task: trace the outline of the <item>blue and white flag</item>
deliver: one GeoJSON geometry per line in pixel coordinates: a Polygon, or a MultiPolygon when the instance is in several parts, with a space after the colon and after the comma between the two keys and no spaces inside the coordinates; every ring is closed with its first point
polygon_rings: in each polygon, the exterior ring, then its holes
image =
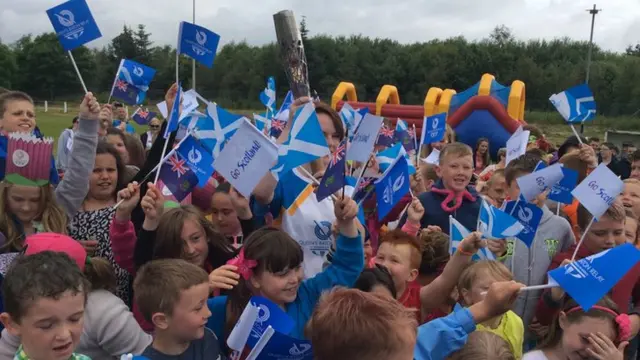
{"type": "Polygon", "coordinates": [[[269,129],[270,120],[269,119],[267,115],[267,114],[262,115],[253,113],[253,115],[256,128],[261,131],[265,131],[265,128],[269,129]]]}
{"type": "Polygon", "coordinates": [[[219,35],[203,27],[187,22],[180,22],[178,45],[177,49],[178,53],[187,55],[200,63],[210,68],[212,67],[215,59],[218,45],[220,39],[219,35]]]}
{"type": "Polygon", "coordinates": [[[362,162],[367,162],[374,149],[374,146],[384,118],[367,113],[364,118],[360,123],[352,138],[347,154],[347,160],[362,162]]]}
{"type": "Polygon", "coordinates": [[[167,120],[167,125],[164,132],[163,136],[166,140],[169,137],[170,133],[178,129],[179,121],[179,117],[181,94],[182,90],[179,82],[177,88],[177,90],[173,105],[171,111],[167,120]]]}
{"type": "Polygon", "coordinates": [[[412,175],[416,173],[416,168],[411,162],[407,153],[401,143],[397,143],[396,145],[378,153],[376,156],[376,160],[382,173],[385,173],[394,162],[400,157],[404,157],[407,161],[409,175],[412,175]]]}
{"type": "Polygon", "coordinates": [[[320,125],[313,103],[308,103],[296,111],[287,140],[278,148],[278,162],[271,171],[276,178],[299,166],[329,154],[330,151],[320,125]]]}
{"type": "Polygon", "coordinates": [[[345,137],[341,142],[334,153],[330,155],[330,162],[321,180],[316,193],[317,202],[320,202],[338,191],[347,185],[346,182],[345,172],[346,162],[347,140],[345,137]]]}
{"type": "Polygon", "coordinates": [[[359,115],[360,115],[358,111],[354,110],[352,106],[345,102],[342,107],[339,113],[341,119],[344,127],[348,132],[353,133],[357,127],[359,123],[358,117],[361,119],[359,115]]]}
{"type": "Polygon", "coordinates": [[[111,96],[131,105],[141,104],[144,100],[150,84],[156,73],[155,69],[128,59],[122,59],[119,66],[111,92],[111,96]]]}
{"type": "Polygon", "coordinates": [[[537,205],[521,201],[510,201],[505,204],[504,213],[511,214],[522,224],[524,228],[516,237],[523,242],[526,246],[530,248],[533,242],[539,225],[543,215],[543,211],[537,205]]]}
{"type": "Polygon", "coordinates": [[[565,204],[571,204],[573,201],[573,197],[572,192],[575,188],[577,184],[578,178],[578,172],[570,168],[562,167],[563,177],[561,181],[557,184],[553,186],[551,191],[549,195],[550,200],[565,204]]]}
{"type": "Polygon", "coordinates": [[[409,193],[410,189],[410,183],[407,160],[401,155],[385,173],[383,177],[376,181],[375,186],[376,197],[377,201],[378,219],[381,220],[389,213],[402,197],[409,193]]]}
{"type": "Polygon", "coordinates": [[[275,114],[276,104],[276,88],[274,76],[270,76],[267,81],[267,86],[260,94],[260,100],[263,105],[267,108],[267,118],[269,118],[275,114]]]}
{"type": "Polygon", "coordinates": [[[195,173],[198,178],[198,187],[205,187],[214,171],[213,166],[213,159],[208,151],[193,137],[190,136],[183,141],[182,141],[176,152],[180,154],[181,158],[186,160],[187,166],[195,173]]]}
{"type": "Polygon", "coordinates": [[[214,159],[218,157],[223,148],[246,118],[241,115],[231,113],[214,103],[209,103],[206,112],[206,116],[210,119],[208,122],[213,128],[210,130],[199,129],[196,133],[198,137],[206,148],[210,150],[213,155],[214,159]]]}
{"type": "Polygon", "coordinates": [[[415,150],[415,134],[412,128],[408,127],[407,123],[404,120],[398,119],[396,125],[394,138],[396,142],[401,142],[404,148],[407,152],[415,150]]]}
{"type": "Polygon", "coordinates": [[[608,168],[606,164],[600,164],[597,168],[590,173],[572,192],[573,196],[593,215],[595,219],[599,219],[613,203],[619,194],[624,190],[624,182],[619,178],[608,168]]]}
{"type": "Polygon", "coordinates": [[[596,103],[594,99],[593,94],[587,84],[583,84],[571,88],[560,93],[552,95],[549,99],[557,110],[568,123],[582,123],[594,119],[596,115],[596,103]]]}
{"type": "Polygon", "coordinates": [[[539,195],[548,189],[559,183],[563,177],[562,166],[561,164],[556,164],[551,166],[542,168],[531,173],[520,177],[516,179],[518,185],[520,189],[521,196],[528,202],[534,200],[539,195]]]}
{"type": "Polygon", "coordinates": [[[297,339],[274,330],[269,327],[251,353],[250,352],[246,359],[265,360],[281,360],[285,359],[306,360],[313,360],[314,357],[310,341],[297,339]]]}
{"type": "Polygon", "coordinates": [[[65,52],[70,51],[87,43],[101,37],[101,33],[85,0],[70,0],[47,10],[47,14],[54,28],[56,34],[65,52]]]}
{"type": "Polygon", "coordinates": [[[253,325],[251,333],[248,339],[247,344],[250,348],[254,347],[268,327],[271,327],[278,332],[284,334],[288,334],[293,330],[295,323],[292,318],[277,305],[264,297],[254,296],[250,300],[250,304],[258,309],[257,317],[253,325]]]}
{"type": "MultiPolygon", "coordinates": [[[[453,255],[459,246],[463,239],[467,237],[471,232],[467,229],[459,222],[452,216],[449,216],[450,224],[449,232],[450,238],[450,250],[449,248],[450,255],[453,255]]],[[[472,256],[472,261],[487,260],[495,260],[495,255],[489,250],[485,248],[480,248],[477,253],[472,256]]]]}
{"type": "Polygon", "coordinates": [[[142,125],[146,125],[157,115],[156,112],[149,111],[148,109],[139,108],[132,116],[132,120],[134,120],[137,124],[142,125]]]}
{"type": "Polygon", "coordinates": [[[441,141],[443,140],[446,132],[446,121],[447,113],[441,113],[431,116],[425,117],[423,124],[421,138],[421,144],[429,144],[441,141]]]}
{"type": "Polygon", "coordinates": [[[586,312],[614,287],[626,273],[640,261],[640,251],[631,244],[627,243],[571,263],[548,272],[549,283],[558,283],[586,312]]]}
{"type": "Polygon", "coordinates": [[[512,135],[508,140],[506,144],[507,153],[506,156],[506,161],[505,159],[507,165],[513,160],[525,154],[527,147],[530,135],[530,131],[524,131],[521,125],[512,135]]]}
{"type": "Polygon", "coordinates": [[[504,239],[510,237],[516,237],[523,231],[524,227],[518,220],[506,213],[492,206],[483,200],[478,219],[478,224],[477,229],[482,233],[484,237],[494,239],[504,239]]]}

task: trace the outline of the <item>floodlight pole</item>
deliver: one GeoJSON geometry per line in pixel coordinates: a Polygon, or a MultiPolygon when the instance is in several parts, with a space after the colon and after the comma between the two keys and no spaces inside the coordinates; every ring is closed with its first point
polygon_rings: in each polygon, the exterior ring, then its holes
{"type": "MultiPolygon", "coordinates": [[[[586,80],[586,84],[588,84],[590,79],[590,70],[592,59],[593,44],[593,40],[595,20],[596,15],[603,10],[597,9],[596,4],[594,4],[592,9],[585,10],[590,13],[592,17],[590,35],[589,45],[587,59],[586,80]]],[[[584,124],[582,124],[580,129],[581,135],[584,131],[584,124]]]]}

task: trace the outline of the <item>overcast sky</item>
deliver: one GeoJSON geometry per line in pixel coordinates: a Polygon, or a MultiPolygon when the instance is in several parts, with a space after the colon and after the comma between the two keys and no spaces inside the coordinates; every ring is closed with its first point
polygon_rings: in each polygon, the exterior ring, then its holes
{"type": "MultiPolygon", "coordinates": [[[[222,43],[245,40],[251,44],[262,44],[275,40],[272,14],[283,9],[293,9],[298,19],[305,15],[311,35],[321,34],[340,35],[361,34],[365,36],[390,38],[405,43],[462,35],[469,39],[480,39],[487,36],[496,25],[503,24],[511,28],[518,39],[567,37],[588,41],[591,17],[585,9],[593,7],[593,0],[323,0],[196,0],[196,22],[220,34],[222,43]]],[[[89,46],[101,46],[120,33],[123,25],[145,24],[155,44],[176,44],[178,22],[192,18],[192,0],[87,0],[104,37],[93,42],[89,46]]],[[[596,18],[594,41],[603,48],[622,52],[626,46],[640,41],[640,0],[605,0],[597,6],[603,10],[596,18]]],[[[38,34],[53,29],[44,11],[62,1],[56,0],[0,0],[0,38],[3,43],[9,43],[28,33],[38,34]]]]}

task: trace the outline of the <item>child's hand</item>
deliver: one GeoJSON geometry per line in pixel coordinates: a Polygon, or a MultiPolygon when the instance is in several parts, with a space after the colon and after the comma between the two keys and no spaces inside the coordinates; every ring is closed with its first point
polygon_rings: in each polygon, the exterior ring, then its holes
{"type": "Polygon", "coordinates": [[[407,220],[415,224],[420,224],[422,217],[424,216],[425,210],[420,201],[418,198],[413,198],[412,201],[407,209],[407,216],[408,216],[407,220]]]}
{"type": "Polygon", "coordinates": [[[462,241],[459,246],[462,251],[466,253],[474,254],[481,248],[485,246],[482,240],[480,232],[475,231],[471,233],[466,237],[462,241]]]}
{"type": "Polygon", "coordinates": [[[139,186],[136,181],[127,185],[127,187],[119,191],[117,195],[117,203],[120,203],[116,211],[116,219],[123,221],[129,220],[131,213],[138,203],[140,198],[139,186]]]}
{"type": "Polygon", "coordinates": [[[586,351],[593,359],[602,360],[624,360],[624,351],[629,341],[622,341],[617,348],[613,342],[606,336],[602,332],[596,333],[589,333],[588,340],[591,346],[586,349],[586,351]]]}
{"type": "Polygon", "coordinates": [[[82,245],[86,252],[88,257],[94,256],[97,249],[98,244],[98,240],[82,240],[78,242],[82,245]]]}
{"type": "Polygon", "coordinates": [[[487,248],[497,257],[501,257],[505,255],[507,251],[507,241],[503,240],[500,240],[491,239],[487,240],[487,248]]]}
{"type": "Polygon", "coordinates": [[[108,122],[110,126],[113,119],[112,108],[110,104],[106,104],[104,105],[103,105],[99,113],[99,120],[102,122],[108,122]]]}
{"type": "Polygon", "coordinates": [[[534,334],[535,334],[538,339],[544,339],[547,335],[549,331],[549,326],[540,324],[535,317],[534,317],[531,324],[530,324],[528,328],[534,334]]]}
{"type": "Polygon", "coordinates": [[[229,193],[231,202],[235,209],[237,213],[238,218],[244,220],[248,220],[252,218],[252,213],[249,200],[239,193],[238,193],[236,189],[232,187],[229,193]]]}
{"type": "Polygon", "coordinates": [[[418,169],[414,175],[410,176],[410,186],[413,192],[416,196],[425,192],[426,192],[426,190],[422,177],[421,173],[418,169]]]}
{"type": "Polygon", "coordinates": [[[82,102],[80,105],[80,112],[79,117],[83,120],[92,120],[96,121],[99,120],[100,109],[100,105],[97,100],[95,96],[89,91],[84,97],[82,102]]]}
{"type": "Polygon", "coordinates": [[[581,160],[586,163],[589,167],[594,168],[598,166],[598,162],[597,157],[593,148],[590,146],[586,144],[580,144],[579,155],[580,160],[581,160]]]}
{"type": "Polygon", "coordinates": [[[512,281],[507,282],[494,282],[489,288],[485,297],[482,301],[486,315],[490,318],[500,315],[511,309],[513,304],[517,298],[520,289],[526,285],[512,281]]]}
{"type": "Polygon", "coordinates": [[[169,114],[171,113],[176,95],[177,95],[178,87],[178,85],[179,84],[175,83],[171,85],[171,86],[167,91],[165,95],[165,101],[167,106],[167,110],[169,114]]]}
{"type": "Polygon", "coordinates": [[[237,271],[238,270],[236,266],[227,264],[220,267],[216,269],[209,274],[209,283],[211,291],[219,289],[230,290],[234,287],[238,285],[238,280],[241,278],[237,271]]]}
{"type": "Polygon", "coordinates": [[[153,223],[157,227],[159,219],[163,212],[164,202],[164,197],[159,189],[153,183],[149,183],[147,192],[141,201],[141,206],[145,214],[145,223],[148,222],[153,223]]]}
{"type": "Polygon", "coordinates": [[[358,213],[358,205],[350,197],[346,196],[344,198],[338,197],[334,203],[334,211],[338,228],[341,234],[347,237],[354,237],[359,236],[355,219],[358,213]]]}

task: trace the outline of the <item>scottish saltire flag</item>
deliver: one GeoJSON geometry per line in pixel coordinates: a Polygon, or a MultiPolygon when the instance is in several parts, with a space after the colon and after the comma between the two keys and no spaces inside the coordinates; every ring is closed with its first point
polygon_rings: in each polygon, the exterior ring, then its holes
{"type": "Polygon", "coordinates": [[[549,283],[558,283],[586,312],[612,289],[624,275],[640,261],[640,251],[631,244],[626,243],[571,263],[548,272],[549,283]]]}
{"type": "Polygon", "coordinates": [[[264,131],[265,128],[269,128],[269,125],[270,121],[267,115],[267,114],[262,115],[253,113],[253,115],[256,128],[261,131],[264,131]]]}
{"type": "Polygon", "coordinates": [[[203,126],[213,127],[209,130],[200,129],[195,132],[197,136],[205,147],[211,151],[214,159],[218,156],[226,143],[234,134],[245,118],[241,115],[238,115],[231,113],[214,103],[210,103],[207,108],[206,118],[211,119],[207,121],[203,121],[203,126]]]}
{"type": "Polygon", "coordinates": [[[504,213],[511,214],[523,225],[523,230],[515,237],[522,241],[526,246],[530,248],[533,242],[539,225],[543,215],[543,211],[537,205],[521,201],[510,201],[505,204],[504,213]]]}
{"type": "Polygon", "coordinates": [[[187,160],[178,153],[177,152],[162,164],[159,177],[167,188],[169,189],[178,202],[180,202],[192,192],[194,187],[198,185],[199,181],[198,175],[187,165],[187,160]]]}
{"type": "Polygon", "coordinates": [[[313,103],[308,103],[299,109],[295,115],[293,121],[287,140],[278,148],[278,162],[271,171],[276,178],[299,166],[329,154],[329,148],[319,123],[313,103]]]}
{"type": "Polygon", "coordinates": [[[345,102],[342,107],[339,113],[341,119],[343,124],[344,129],[349,131],[352,134],[357,126],[356,121],[356,116],[357,112],[352,106],[345,102]]]}
{"type": "Polygon", "coordinates": [[[441,113],[431,116],[425,117],[423,124],[421,138],[421,144],[427,145],[436,142],[443,141],[446,131],[446,119],[447,113],[441,113]]]}
{"type": "Polygon", "coordinates": [[[183,141],[182,142],[176,151],[180,156],[180,158],[185,160],[186,164],[197,177],[198,179],[198,187],[205,187],[214,171],[212,164],[213,164],[213,159],[207,149],[205,149],[194,137],[190,136],[183,141]]]}
{"type": "Polygon", "coordinates": [[[138,108],[134,114],[133,114],[132,118],[137,124],[142,125],[146,125],[158,114],[155,112],[149,111],[148,109],[138,108]]]}
{"type": "Polygon", "coordinates": [[[389,213],[402,197],[404,197],[410,190],[410,182],[407,161],[404,156],[400,156],[385,173],[375,184],[375,188],[378,212],[378,219],[381,220],[389,213]]]}
{"type": "Polygon", "coordinates": [[[260,100],[263,105],[267,108],[267,117],[271,117],[275,114],[276,102],[276,88],[274,76],[270,76],[267,81],[267,86],[260,94],[260,100]]]}
{"type": "Polygon", "coordinates": [[[346,161],[347,139],[344,139],[339,145],[334,153],[330,155],[330,162],[324,174],[316,193],[317,200],[319,202],[337,192],[345,186],[345,173],[346,161]]]}
{"type": "Polygon", "coordinates": [[[155,69],[131,60],[122,59],[119,66],[111,92],[112,97],[119,99],[128,104],[133,105],[139,104],[143,102],[145,98],[151,82],[156,73],[155,69]]]}
{"type": "Polygon", "coordinates": [[[587,84],[583,84],[571,88],[560,93],[552,95],[549,99],[557,110],[568,123],[582,123],[594,119],[596,115],[596,104],[592,92],[587,84]]]}
{"type": "Polygon", "coordinates": [[[47,14],[54,28],[54,30],[64,50],[69,51],[81,46],[91,41],[101,37],[101,33],[85,0],[70,0],[47,10],[47,14]]]}
{"type": "Polygon", "coordinates": [[[179,122],[180,102],[182,90],[180,83],[178,83],[178,87],[172,108],[168,118],[167,119],[167,125],[164,132],[163,136],[166,140],[168,138],[170,133],[178,129],[179,122]]]}
{"type": "MultiPolygon", "coordinates": [[[[464,238],[466,238],[471,232],[467,229],[459,222],[452,216],[449,216],[450,224],[449,232],[450,238],[450,250],[449,248],[450,255],[453,255],[464,238]]],[[[480,248],[477,253],[472,256],[472,261],[487,260],[495,260],[494,254],[489,250],[485,248],[480,248]]]]}
{"type": "Polygon", "coordinates": [[[184,54],[204,65],[211,68],[214,62],[220,37],[219,35],[203,27],[187,22],[181,22],[180,24],[177,50],[179,54],[184,54]]]}
{"type": "Polygon", "coordinates": [[[394,137],[395,131],[385,125],[381,128],[377,138],[375,146],[389,147],[393,145],[394,145],[394,137]]]}
{"type": "Polygon", "coordinates": [[[400,142],[404,148],[407,152],[415,150],[415,134],[412,128],[408,127],[407,123],[403,120],[399,119],[398,118],[395,130],[394,139],[396,142],[400,142]]]}
{"type": "Polygon", "coordinates": [[[517,220],[507,213],[492,206],[483,200],[478,219],[478,224],[477,229],[482,233],[484,237],[494,239],[504,239],[508,237],[517,237],[525,227],[517,220]]]}
{"type": "Polygon", "coordinates": [[[578,172],[572,169],[562,167],[563,177],[561,181],[552,187],[549,197],[550,200],[565,204],[571,204],[573,201],[573,196],[571,193],[575,188],[577,184],[578,178],[578,172]]]}
{"type": "Polygon", "coordinates": [[[409,175],[412,175],[416,173],[416,168],[411,162],[408,155],[401,143],[397,143],[396,145],[378,153],[376,156],[376,160],[379,166],[380,171],[384,173],[398,158],[402,156],[407,160],[409,175]]]}

